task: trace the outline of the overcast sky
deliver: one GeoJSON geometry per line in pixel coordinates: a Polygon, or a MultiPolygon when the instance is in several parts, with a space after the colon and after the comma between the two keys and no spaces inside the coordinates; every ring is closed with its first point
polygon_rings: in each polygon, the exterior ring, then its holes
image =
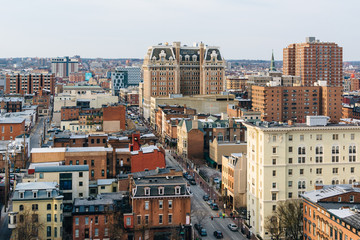
{"type": "Polygon", "coordinates": [[[190,45],[194,42],[203,42],[208,45],[220,46],[224,59],[260,59],[269,60],[273,48],[276,60],[282,60],[282,49],[291,43],[303,42],[307,36],[314,36],[323,41],[335,42],[343,47],[344,60],[360,60],[359,0],[176,0],[29,0],[2,0],[0,6],[0,21],[1,25],[0,44],[0,58],[9,57],[50,57],[79,55],[83,57],[122,58],[143,58],[149,46],[164,42],[180,41],[184,44],[190,45]]]}

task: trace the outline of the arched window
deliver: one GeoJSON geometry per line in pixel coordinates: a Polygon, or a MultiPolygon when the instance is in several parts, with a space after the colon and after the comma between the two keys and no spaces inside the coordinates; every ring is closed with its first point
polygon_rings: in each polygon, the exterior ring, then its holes
{"type": "Polygon", "coordinates": [[[24,206],[22,205],[19,206],[19,211],[23,211],[24,210],[24,206]]]}
{"type": "Polygon", "coordinates": [[[305,155],[306,153],[305,147],[298,147],[298,154],[301,155],[305,155]]]}

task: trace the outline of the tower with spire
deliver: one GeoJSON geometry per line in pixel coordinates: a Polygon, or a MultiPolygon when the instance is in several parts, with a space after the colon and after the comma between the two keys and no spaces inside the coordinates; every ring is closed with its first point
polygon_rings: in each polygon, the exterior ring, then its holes
{"type": "Polygon", "coordinates": [[[274,57],[273,49],[272,51],[272,55],[271,62],[270,66],[269,71],[276,71],[274,57]]]}

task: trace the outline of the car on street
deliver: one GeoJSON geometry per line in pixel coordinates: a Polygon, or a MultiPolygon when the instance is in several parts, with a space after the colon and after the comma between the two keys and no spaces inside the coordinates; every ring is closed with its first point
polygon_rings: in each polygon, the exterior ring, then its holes
{"type": "Polygon", "coordinates": [[[217,204],[215,203],[214,203],[210,205],[211,209],[214,210],[219,210],[219,208],[217,204]]]}
{"type": "Polygon", "coordinates": [[[223,235],[221,231],[214,231],[214,236],[218,239],[224,238],[223,237],[223,235]]]}
{"type": "Polygon", "coordinates": [[[196,183],[195,179],[192,179],[188,180],[191,185],[196,185],[196,183]]]}
{"type": "Polygon", "coordinates": [[[200,236],[207,236],[207,232],[205,228],[202,228],[198,231],[200,236]]]}
{"type": "Polygon", "coordinates": [[[220,179],[218,178],[214,178],[213,181],[218,184],[219,182],[220,184],[220,179]]]}
{"type": "Polygon", "coordinates": [[[194,225],[195,229],[199,231],[200,229],[201,231],[202,225],[200,224],[194,223],[196,224],[194,225]]]}
{"type": "Polygon", "coordinates": [[[207,202],[207,204],[211,206],[212,204],[213,203],[211,199],[210,198],[207,202]]]}
{"type": "Polygon", "coordinates": [[[232,231],[237,231],[238,230],[238,226],[235,224],[228,224],[228,228],[232,231]]]}
{"type": "Polygon", "coordinates": [[[204,201],[208,201],[210,199],[209,196],[210,195],[204,195],[203,198],[204,201]]]}
{"type": "Polygon", "coordinates": [[[188,172],[184,172],[183,175],[183,177],[187,178],[188,174],[188,172]]]}

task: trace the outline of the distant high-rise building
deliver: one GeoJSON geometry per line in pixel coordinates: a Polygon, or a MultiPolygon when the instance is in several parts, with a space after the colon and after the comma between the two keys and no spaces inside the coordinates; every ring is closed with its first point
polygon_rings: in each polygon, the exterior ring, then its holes
{"type": "Polygon", "coordinates": [[[69,77],[69,74],[78,72],[78,68],[79,60],[77,59],[66,57],[62,57],[64,58],[53,58],[51,61],[51,67],[52,73],[54,73],[56,77],[69,77]]]}
{"type": "Polygon", "coordinates": [[[283,50],[283,71],[284,75],[291,75],[300,76],[301,78],[302,85],[309,86],[313,86],[314,83],[318,81],[326,81],[328,86],[341,86],[343,75],[343,64],[342,47],[340,47],[335,43],[325,42],[321,42],[313,37],[307,37],[305,43],[297,43],[291,44],[283,50]]]}
{"type": "Polygon", "coordinates": [[[45,90],[49,91],[53,95],[55,91],[55,78],[54,74],[6,74],[6,85],[5,94],[31,94],[45,90]]]}
{"type": "Polygon", "coordinates": [[[219,47],[209,46],[205,46],[202,42],[191,47],[186,45],[182,46],[180,42],[174,42],[173,45],[160,45],[149,47],[143,63],[144,89],[144,102],[141,103],[144,110],[144,117],[147,118],[150,116],[150,105],[151,97],[163,97],[172,94],[195,95],[204,94],[218,94],[225,90],[225,61],[221,56],[219,47]]]}
{"type": "Polygon", "coordinates": [[[128,72],[126,71],[121,71],[117,69],[116,68],[115,72],[111,72],[111,77],[112,93],[113,95],[118,96],[121,88],[127,88],[128,84],[128,72]]]}
{"type": "Polygon", "coordinates": [[[129,85],[137,85],[142,81],[141,74],[141,68],[139,67],[131,66],[128,66],[124,67],[118,67],[117,66],[116,71],[122,71],[127,72],[127,78],[128,76],[127,83],[129,85]]]}

